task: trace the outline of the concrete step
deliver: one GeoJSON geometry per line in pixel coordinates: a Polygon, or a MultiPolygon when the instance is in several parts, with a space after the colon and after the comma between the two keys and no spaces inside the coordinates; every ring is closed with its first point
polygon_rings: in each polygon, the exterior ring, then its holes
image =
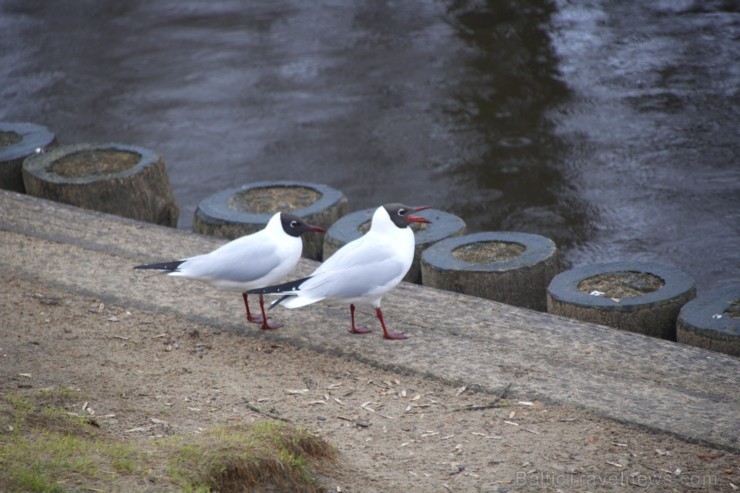
{"type": "MultiPolygon", "coordinates": [[[[271,314],[286,326],[276,331],[263,332],[246,322],[240,294],[220,292],[199,283],[133,270],[137,264],[178,259],[209,251],[225,241],[63,205],[10,192],[0,191],[0,264],[3,269],[37,282],[140,310],[175,313],[211,327],[353,358],[387,369],[423,375],[485,391],[497,392],[510,384],[509,392],[522,399],[536,399],[578,406],[610,418],[735,451],[740,450],[740,359],[698,348],[510,306],[478,298],[404,283],[384,298],[383,309],[390,331],[405,331],[411,337],[403,341],[385,341],[371,309],[362,306],[358,320],[375,330],[364,336],[348,334],[349,307],[318,304],[294,310],[276,308],[271,314]]],[[[309,274],[318,263],[302,259],[295,277],[309,274]]]]}

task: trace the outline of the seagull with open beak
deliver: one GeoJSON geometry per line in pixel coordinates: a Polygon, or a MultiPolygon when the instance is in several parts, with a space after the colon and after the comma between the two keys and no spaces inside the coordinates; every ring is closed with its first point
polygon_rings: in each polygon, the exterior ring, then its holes
{"type": "Polygon", "coordinates": [[[412,265],[415,249],[414,231],[409,227],[410,223],[430,223],[430,221],[413,214],[429,208],[428,206],[412,207],[396,203],[382,205],[374,212],[369,231],[361,237],[345,245],[324,262],[308,277],[279,285],[250,290],[249,294],[283,294],[281,298],[272,303],[272,307],[279,304],[288,308],[296,308],[324,300],[341,302],[350,304],[351,324],[350,333],[360,334],[371,332],[368,328],[355,325],[355,304],[368,304],[374,307],[386,339],[407,339],[406,334],[389,332],[386,327],[380,305],[383,296],[400,283],[412,265]]]}

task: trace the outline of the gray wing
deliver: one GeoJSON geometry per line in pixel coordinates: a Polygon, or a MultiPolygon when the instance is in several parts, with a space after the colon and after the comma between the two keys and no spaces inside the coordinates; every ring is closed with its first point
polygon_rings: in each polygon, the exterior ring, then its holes
{"type": "Polygon", "coordinates": [[[361,297],[376,292],[384,292],[393,287],[401,280],[406,273],[405,264],[386,248],[368,246],[361,246],[340,262],[331,265],[332,269],[317,269],[317,273],[304,283],[299,290],[306,297],[347,298],[361,297]]]}
{"type": "Polygon", "coordinates": [[[233,241],[208,254],[189,258],[178,269],[180,276],[214,282],[223,281],[237,283],[248,283],[259,279],[265,276],[280,265],[281,260],[271,242],[260,242],[256,241],[244,242],[233,241]]]}

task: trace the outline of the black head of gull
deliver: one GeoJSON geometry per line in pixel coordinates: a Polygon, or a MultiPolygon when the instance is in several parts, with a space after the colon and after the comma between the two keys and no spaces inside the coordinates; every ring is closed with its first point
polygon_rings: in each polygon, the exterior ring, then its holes
{"type": "Polygon", "coordinates": [[[398,228],[407,228],[411,222],[422,223],[430,223],[430,221],[418,216],[413,216],[412,214],[431,208],[428,206],[420,206],[414,207],[396,203],[392,203],[383,205],[391,220],[398,228]]]}

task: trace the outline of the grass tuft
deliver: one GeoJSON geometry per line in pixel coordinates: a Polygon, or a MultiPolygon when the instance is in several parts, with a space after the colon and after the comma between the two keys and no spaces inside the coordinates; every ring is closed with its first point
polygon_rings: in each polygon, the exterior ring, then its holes
{"type": "Polygon", "coordinates": [[[165,446],[171,448],[169,472],[186,491],[202,491],[239,492],[258,487],[273,487],[283,491],[322,491],[310,469],[310,464],[323,459],[333,459],[337,453],[330,445],[301,428],[291,426],[280,422],[264,421],[250,425],[217,426],[200,435],[195,443],[183,438],[170,439],[165,446]]]}
{"type": "Polygon", "coordinates": [[[79,397],[65,389],[58,391],[46,389],[22,395],[8,394],[0,398],[0,490],[36,493],[52,493],[84,490],[220,492],[224,493],[248,491],[253,488],[283,491],[323,491],[311,469],[335,458],[337,450],[305,429],[280,422],[264,421],[248,425],[217,426],[197,435],[172,437],[157,441],[127,442],[108,435],[94,422],[69,412],[71,401],[79,397]]]}

